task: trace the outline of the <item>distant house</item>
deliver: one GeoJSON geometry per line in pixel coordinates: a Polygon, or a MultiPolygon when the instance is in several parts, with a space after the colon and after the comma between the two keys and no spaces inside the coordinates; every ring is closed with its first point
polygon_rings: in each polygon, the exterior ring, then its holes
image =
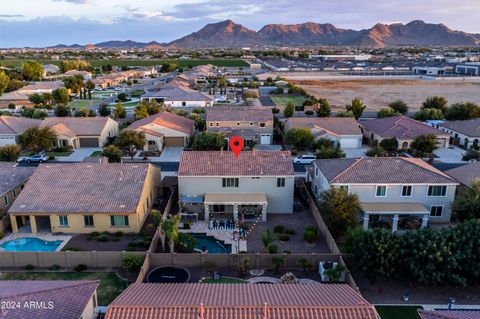
{"type": "Polygon", "coordinates": [[[72,146],[73,148],[86,147],[102,147],[109,143],[113,138],[117,136],[119,129],[119,124],[115,121],[108,117],[47,117],[41,122],[40,127],[51,127],[57,136],[56,143],[56,147],[63,147],[72,146]]]}
{"type": "Polygon", "coordinates": [[[49,81],[45,82],[38,82],[24,86],[16,91],[29,95],[37,93],[38,94],[46,93],[50,93],[55,90],[64,87],[64,85],[63,81],[49,81]]]}
{"type": "MultiPolygon", "coordinates": [[[[22,167],[18,166],[14,163],[6,162],[0,162],[0,219],[3,217],[1,213],[6,213],[8,209],[13,203],[24,187],[26,182],[33,173],[35,171],[35,167],[22,167]]],[[[0,232],[3,231],[0,224],[0,232]]]]}
{"type": "Polygon", "coordinates": [[[146,136],[147,143],[144,148],[144,150],[154,150],[161,151],[165,147],[187,147],[189,144],[194,133],[194,127],[195,123],[193,120],[168,112],[161,112],[148,117],[134,122],[126,129],[130,130],[143,131],[146,136]]]}
{"type": "Polygon", "coordinates": [[[440,130],[426,125],[420,122],[405,116],[395,116],[397,117],[392,117],[373,119],[369,120],[365,119],[360,119],[359,124],[364,137],[365,137],[372,146],[378,145],[383,139],[387,139],[396,138],[400,149],[405,150],[409,149],[413,140],[419,136],[434,134],[437,138],[437,146],[440,148],[445,148],[449,146],[449,135],[440,130]]]}
{"type": "Polygon", "coordinates": [[[181,157],[178,174],[179,200],[182,207],[181,211],[190,216],[207,221],[216,216],[228,216],[236,221],[241,215],[245,219],[261,220],[265,221],[268,214],[291,214],[293,210],[294,179],[295,175],[291,158],[290,151],[245,151],[240,153],[237,159],[231,151],[184,151],[181,157]]]}
{"type": "Polygon", "coordinates": [[[26,107],[32,107],[33,103],[29,101],[29,97],[28,95],[17,90],[17,91],[10,92],[0,95],[0,109],[5,109],[9,107],[11,103],[12,104],[17,108],[25,106],[26,107]]]}
{"type": "Polygon", "coordinates": [[[244,107],[246,106],[238,107],[225,106],[212,108],[207,109],[206,126],[208,132],[220,132],[225,134],[228,139],[231,136],[241,136],[245,141],[246,146],[250,145],[252,142],[256,144],[271,144],[273,137],[273,114],[270,108],[244,107]]]}
{"type": "Polygon", "coordinates": [[[354,118],[345,117],[345,118],[340,117],[330,118],[296,118],[292,117],[287,120],[285,124],[285,132],[293,128],[306,128],[310,129],[316,138],[326,138],[332,140],[342,148],[360,148],[362,145],[362,133],[357,122],[354,118]]]}
{"type": "Polygon", "coordinates": [[[374,307],[352,288],[345,284],[315,284],[311,285],[293,284],[261,284],[257,285],[249,284],[221,284],[211,285],[198,283],[182,284],[141,284],[132,284],[118,297],[110,305],[105,318],[112,319],[146,318],[165,319],[179,318],[186,319],[260,319],[281,318],[316,319],[321,318],[350,319],[377,319],[378,315],[374,307]]]}
{"type": "Polygon", "coordinates": [[[18,136],[22,134],[26,129],[33,127],[37,127],[41,124],[41,120],[32,119],[23,117],[7,116],[0,116],[0,146],[11,144],[17,144],[18,136]]]}
{"type": "Polygon", "coordinates": [[[157,197],[157,192],[160,182],[160,169],[149,164],[137,163],[70,163],[68,164],[41,164],[30,177],[23,190],[8,211],[13,232],[17,233],[21,228],[32,233],[42,232],[63,233],[90,233],[94,231],[101,232],[105,231],[139,232],[148,215],[153,204],[157,197]]]}
{"type": "Polygon", "coordinates": [[[0,283],[0,301],[7,302],[20,306],[9,309],[3,309],[0,313],[6,318],[18,319],[22,318],[53,319],[95,319],[98,315],[97,289],[101,281],[73,280],[38,281],[22,280],[2,280],[0,283]]]}
{"type": "Polygon", "coordinates": [[[212,98],[205,94],[188,88],[184,86],[179,86],[177,87],[170,87],[162,89],[158,91],[153,91],[145,93],[141,98],[143,100],[155,100],[160,103],[164,103],[168,107],[178,108],[185,107],[208,107],[212,106],[213,97],[212,98]]]}
{"type": "Polygon", "coordinates": [[[57,65],[51,64],[45,64],[43,65],[44,73],[44,77],[51,75],[58,74],[56,73],[60,72],[60,68],[57,65]]]}
{"type": "Polygon", "coordinates": [[[414,221],[418,227],[426,227],[429,222],[450,222],[451,208],[458,182],[446,174],[436,169],[420,159],[397,157],[379,157],[377,158],[341,159],[327,159],[317,160],[313,162],[312,192],[318,197],[322,191],[327,190],[331,187],[337,187],[358,196],[361,205],[364,230],[376,225],[389,226],[394,232],[414,221]]]}
{"type": "Polygon", "coordinates": [[[454,69],[454,73],[464,75],[475,76],[479,76],[480,74],[480,62],[467,62],[469,63],[464,63],[455,65],[454,69]]]}
{"type": "Polygon", "coordinates": [[[461,145],[468,149],[472,148],[478,149],[479,145],[480,137],[480,119],[471,119],[473,120],[455,121],[442,123],[438,125],[438,128],[444,132],[449,134],[451,138],[451,143],[455,145],[461,145]]]}
{"type": "Polygon", "coordinates": [[[92,78],[92,73],[87,71],[74,70],[70,70],[60,75],[63,77],[73,77],[79,75],[83,76],[84,81],[91,80],[92,78]]]}
{"type": "Polygon", "coordinates": [[[474,162],[469,164],[460,166],[446,171],[444,172],[453,178],[461,184],[461,188],[469,188],[472,186],[472,182],[476,179],[480,179],[480,162],[474,162]]]}

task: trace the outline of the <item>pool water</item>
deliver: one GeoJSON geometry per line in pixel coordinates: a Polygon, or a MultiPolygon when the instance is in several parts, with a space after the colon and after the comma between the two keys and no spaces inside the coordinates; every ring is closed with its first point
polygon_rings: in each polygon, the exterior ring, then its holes
{"type": "Polygon", "coordinates": [[[54,251],[62,244],[63,240],[51,241],[47,241],[37,238],[21,238],[19,239],[11,240],[4,243],[0,245],[5,251],[22,251],[47,252],[54,251]]]}
{"type": "Polygon", "coordinates": [[[195,251],[200,252],[206,250],[210,253],[220,253],[227,254],[231,253],[231,245],[223,243],[223,242],[218,240],[212,236],[208,236],[204,234],[191,234],[196,240],[194,248],[195,251]]]}

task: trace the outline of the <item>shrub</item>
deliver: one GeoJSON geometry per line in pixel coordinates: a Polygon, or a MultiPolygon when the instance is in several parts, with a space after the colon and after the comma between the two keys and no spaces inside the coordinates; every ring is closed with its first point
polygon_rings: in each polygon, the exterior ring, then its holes
{"type": "Polygon", "coordinates": [[[89,241],[93,240],[93,237],[91,235],[87,235],[86,238],[87,241],[89,241]]]}
{"type": "Polygon", "coordinates": [[[275,107],[273,109],[272,107],[272,112],[273,114],[277,114],[281,111],[277,108],[275,107]]]}
{"type": "Polygon", "coordinates": [[[78,272],[85,271],[89,268],[84,264],[80,264],[78,265],[74,268],[74,271],[78,272]]]}
{"type": "Polygon", "coordinates": [[[314,232],[310,230],[306,230],[304,234],[304,240],[308,242],[309,243],[313,243],[316,237],[316,236],[315,232],[314,232]]]}
{"type": "Polygon", "coordinates": [[[123,232],[122,231],[118,231],[114,233],[114,236],[117,237],[122,237],[123,236],[123,232]]]}
{"type": "Polygon", "coordinates": [[[295,230],[291,229],[285,229],[284,233],[289,235],[293,235],[295,234],[295,230]]]}
{"type": "Polygon", "coordinates": [[[137,243],[133,241],[129,241],[131,242],[128,242],[128,247],[134,247],[138,244],[137,243]]]}
{"type": "Polygon", "coordinates": [[[246,277],[247,273],[248,273],[249,265],[249,259],[248,257],[244,257],[239,264],[238,263],[237,270],[238,272],[240,277],[246,277]]]}
{"type": "Polygon", "coordinates": [[[153,223],[149,223],[145,228],[145,231],[149,233],[153,233],[155,229],[155,227],[153,223]]]}
{"type": "Polygon", "coordinates": [[[55,160],[55,156],[51,155],[49,157],[48,155],[48,160],[55,160]]]}
{"type": "Polygon", "coordinates": [[[92,237],[96,237],[99,236],[99,232],[95,231],[90,234],[92,237]]]}
{"type": "Polygon", "coordinates": [[[307,258],[301,257],[303,258],[299,258],[298,262],[302,267],[303,271],[311,270],[312,266],[313,267],[309,260],[307,258]]]}
{"type": "Polygon", "coordinates": [[[316,236],[318,231],[317,228],[315,226],[309,226],[304,230],[314,232],[314,233],[316,236]]]}
{"type": "Polygon", "coordinates": [[[151,239],[145,239],[143,242],[143,246],[147,248],[149,247],[151,243],[151,239]]]}
{"type": "Polygon", "coordinates": [[[314,111],[310,110],[308,110],[304,112],[306,114],[304,115],[311,116],[314,114],[314,111]]]}
{"type": "Polygon", "coordinates": [[[104,234],[102,234],[98,236],[98,241],[103,242],[108,242],[109,240],[109,236],[104,234]]]}
{"type": "Polygon", "coordinates": [[[116,237],[116,236],[112,238],[112,241],[115,242],[119,242],[121,238],[120,237],[116,237]]]}
{"type": "Polygon", "coordinates": [[[110,236],[110,232],[106,231],[102,232],[103,236],[104,235],[110,236]]]}
{"type": "Polygon", "coordinates": [[[289,241],[290,237],[288,234],[280,234],[278,237],[280,241],[285,242],[289,241]]]}
{"type": "Polygon", "coordinates": [[[278,246],[271,244],[273,245],[269,245],[268,248],[268,252],[271,254],[276,254],[278,251],[278,246]]]}
{"type": "Polygon", "coordinates": [[[291,251],[289,250],[285,250],[281,253],[286,254],[291,254],[291,251]]]}
{"type": "Polygon", "coordinates": [[[284,232],[285,228],[283,225],[278,225],[273,228],[274,232],[275,233],[280,234],[284,232]]]}
{"type": "Polygon", "coordinates": [[[141,269],[143,262],[142,258],[138,256],[130,255],[128,255],[124,257],[122,261],[122,265],[128,272],[133,273],[137,272],[141,269]]]}
{"type": "Polygon", "coordinates": [[[55,264],[51,266],[50,265],[49,270],[53,271],[61,269],[60,268],[60,266],[56,264],[55,264]]]}
{"type": "Polygon", "coordinates": [[[280,268],[284,263],[284,262],[283,258],[279,257],[273,257],[272,260],[272,265],[274,266],[274,270],[275,274],[278,274],[280,268]]]}
{"type": "Polygon", "coordinates": [[[185,221],[187,222],[184,222],[184,229],[190,229],[191,227],[191,223],[189,221],[185,221]]]}
{"type": "Polygon", "coordinates": [[[25,269],[28,270],[33,270],[35,267],[31,264],[29,264],[25,266],[25,269]]]}

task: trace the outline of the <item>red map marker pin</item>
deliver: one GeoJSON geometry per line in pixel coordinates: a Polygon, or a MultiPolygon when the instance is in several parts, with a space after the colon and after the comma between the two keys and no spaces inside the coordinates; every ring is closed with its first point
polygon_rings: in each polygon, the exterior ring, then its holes
{"type": "Polygon", "coordinates": [[[230,138],[229,143],[230,148],[234,154],[237,159],[244,146],[244,140],[242,137],[238,136],[234,136],[230,138]]]}

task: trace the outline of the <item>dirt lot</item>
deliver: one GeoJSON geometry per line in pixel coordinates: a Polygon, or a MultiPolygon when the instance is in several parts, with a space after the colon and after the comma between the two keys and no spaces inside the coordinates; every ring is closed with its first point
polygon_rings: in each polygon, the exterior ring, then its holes
{"type": "Polygon", "coordinates": [[[445,97],[451,104],[459,102],[464,102],[468,101],[480,104],[480,81],[442,80],[390,79],[385,78],[381,79],[358,79],[353,80],[325,79],[308,79],[296,80],[290,81],[303,87],[308,93],[318,97],[323,97],[328,99],[331,105],[338,109],[342,109],[355,97],[361,98],[367,106],[367,111],[378,111],[380,108],[385,107],[391,102],[398,99],[404,100],[409,106],[411,112],[419,111],[422,103],[427,97],[436,95],[445,97]]]}

